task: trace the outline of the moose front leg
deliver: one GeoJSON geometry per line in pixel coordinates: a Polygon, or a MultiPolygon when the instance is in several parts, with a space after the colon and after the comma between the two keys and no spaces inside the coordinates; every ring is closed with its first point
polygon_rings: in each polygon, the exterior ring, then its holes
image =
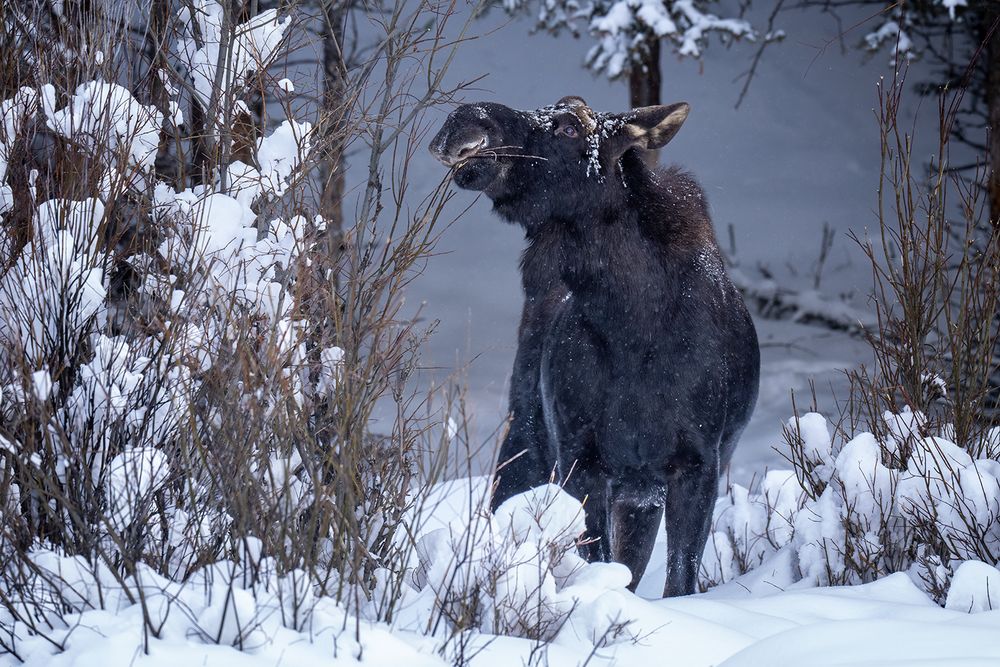
{"type": "Polygon", "coordinates": [[[583,503],[586,514],[586,531],[580,549],[581,556],[589,562],[610,562],[612,558],[609,513],[609,483],[600,472],[578,462],[574,462],[565,467],[573,470],[564,484],[564,490],[583,503]]]}
{"type": "Polygon", "coordinates": [[[631,591],[635,591],[647,567],[654,545],[656,536],[663,513],[663,507],[658,505],[641,505],[626,499],[613,500],[611,512],[613,540],[612,549],[614,561],[627,565],[632,575],[632,580],[628,587],[631,591]]]}
{"type": "Polygon", "coordinates": [[[665,521],[667,537],[667,568],[664,597],[687,595],[695,592],[702,553],[707,540],[716,498],[719,475],[719,465],[717,455],[707,460],[699,455],[688,459],[669,471],[666,494],[665,521]]]}

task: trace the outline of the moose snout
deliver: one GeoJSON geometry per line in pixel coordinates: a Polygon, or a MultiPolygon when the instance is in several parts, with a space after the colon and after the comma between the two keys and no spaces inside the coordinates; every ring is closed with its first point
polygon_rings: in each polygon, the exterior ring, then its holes
{"type": "Polygon", "coordinates": [[[455,128],[449,123],[434,137],[429,146],[430,152],[443,164],[450,167],[474,156],[489,145],[489,138],[485,130],[478,128],[455,128]]]}

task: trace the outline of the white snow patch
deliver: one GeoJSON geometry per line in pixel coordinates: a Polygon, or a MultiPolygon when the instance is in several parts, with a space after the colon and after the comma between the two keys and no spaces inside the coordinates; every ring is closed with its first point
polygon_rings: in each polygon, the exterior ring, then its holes
{"type": "Polygon", "coordinates": [[[185,62],[196,93],[206,107],[210,102],[217,77],[218,64],[223,61],[224,72],[220,78],[223,96],[233,101],[232,95],[241,87],[251,71],[264,72],[276,55],[292,20],[290,16],[281,20],[277,9],[270,9],[262,12],[235,28],[233,43],[228,46],[226,59],[220,58],[223,45],[224,10],[217,0],[195,0],[191,5],[191,11],[186,7],[180,10],[181,20],[186,25],[192,22],[198,29],[187,28],[190,34],[178,41],[178,51],[185,62]]]}
{"type": "Polygon", "coordinates": [[[163,122],[163,116],[155,107],[141,104],[133,96],[129,90],[116,84],[99,81],[91,81],[80,85],[66,107],[57,111],[52,110],[54,97],[44,105],[50,129],[62,136],[87,145],[92,150],[120,150],[126,155],[130,163],[147,169],[153,166],[159,142],[159,129],[163,122]]]}
{"type": "Polygon", "coordinates": [[[169,465],[166,455],[161,451],[152,447],[138,447],[128,449],[114,457],[110,462],[107,483],[110,516],[117,529],[124,531],[134,520],[142,515],[144,503],[148,502],[150,494],[163,485],[169,477],[169,465]]]}
{"type": "Polygon", "coordinates": [[[184,115],[181,106],[175,101],[172,100],[168,102],[171,123],[176,127],[179,127],[184,124],[184,115]]]}
{"type": "Polygon", "coordinates": [[[51,377],[48,371],[43,369],[32,373],[32,385],[36,396],[38,400],[43,401],[47,400],[51,394],[53,385],[51,377]]]}
{"type": "Polygon", "coordinates": [[[951,582],[945,608],[968,612],[978,612],[994,610],[1000,610],[1000,571],[995,567],[979,561],[965,561],[956,570],[951,582]]]}

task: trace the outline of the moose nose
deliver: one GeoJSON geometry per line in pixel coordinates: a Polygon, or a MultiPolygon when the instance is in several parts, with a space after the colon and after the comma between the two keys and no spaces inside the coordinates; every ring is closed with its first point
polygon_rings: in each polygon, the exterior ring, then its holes
{"type": "Polygon", "coordinates": [[[459,137],[450,136],[450,134],[443,131],[434,138],[429,148],[432,154],[442,163],[450,167],[475,155],[489,144],[487,134],[479,132],[472,136],[467,135],[459,137]]]}
{"type": "Polygon", "coordinates": [[[488,141],[487,137],[484,135],[477,141],[468,141],[458,148],[458,160],[464,160],[476,154],[487,145],[488,141]]]}

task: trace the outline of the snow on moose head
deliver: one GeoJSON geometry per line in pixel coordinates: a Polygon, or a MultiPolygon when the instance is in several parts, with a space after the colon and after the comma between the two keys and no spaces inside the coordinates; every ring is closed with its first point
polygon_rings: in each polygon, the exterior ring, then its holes
{"type": "Polygon", "coordinates": [[[527,224],[546,219],[555,214],[570,216],[576,211],[585,211],[613,200],[626,187],[622,177],[623,159],[632,148],[654,150],[663,147],[674,137],[689,113],[689,104],[682,102],[669,105],[642,107],[620,114],[595,112],[580,97],[569,96],[550,106],[534,111],[519,111],[494,103],[462,105],[453,111],[430,145],[430,150],[439,161],[452,168],[454,181],[460,188],[482,191],[493,200],[495,210],[505,218],[527,224]]]}

